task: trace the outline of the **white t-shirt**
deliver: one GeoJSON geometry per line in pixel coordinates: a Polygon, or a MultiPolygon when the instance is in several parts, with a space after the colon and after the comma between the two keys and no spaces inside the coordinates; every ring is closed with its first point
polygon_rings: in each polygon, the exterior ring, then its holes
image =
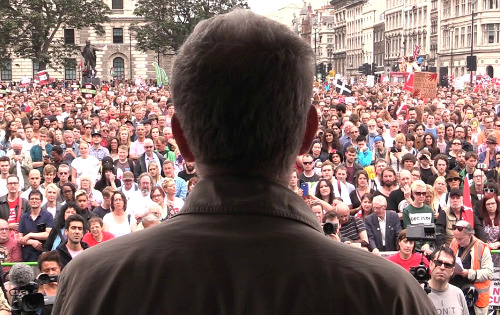
{"type": "Polygon", "coordinates": [[[93,156],[89,155],[85,160],[81,157],[75,158],[71,164],[71,168],[75,169],[77,177],[77,183],[79,187],[79,179],[81,175],[87,175],[91,176],[93,180],[94,185],[100,177],[98,176],[100,167],[99,160],[93,156]]]}
{"type": "Polygon", "coordinates": [[[109,233],[113,234],[115,237],[119,237],[131,233],[131,230],[128,218],[128,213],[124,222],[120,224],[116,222],[112,214],[113,213],[109,213],[105,215],[103,219],[103,223],[108,226],[109,233]]]}

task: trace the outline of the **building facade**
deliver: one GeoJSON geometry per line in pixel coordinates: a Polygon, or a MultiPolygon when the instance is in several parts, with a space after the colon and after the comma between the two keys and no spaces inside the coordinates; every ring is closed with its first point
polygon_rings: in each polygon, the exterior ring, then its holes
{"type": "Polygon", "coordinates": [[[500,49],[500,16],[498,13],[500,9],[500,2],[491,0],[479,0],[475,1],[465,0],[451,0],[439,4],[443,7],[439,12],[440,26],[439,30],[441,39],[439,53],[439,64],[442,70],[446,69],[448,75],[454,77],[462,76],[468,74],[466,61],[466,57],[471,55],[471,41],[473,48],[472,52],[477,58],[477,69],[476,73],[483,75],[487,74],[491,77],[500,76],[500,59],[498,52],[500,49]],[[474,11],[474,21],[471,19],[474,11]]]}
{"type": "MultiPolygon", "coordinates": [[[[173,54],[157,56],[154,52],[143,53],[135,48],[136,41],[134,33],[130,31],[130,26],[134,23],[142,20],[133,14],[136,4],[136,0],[104,0],[112,10],[109,22],[104,24],[105,34],[101,36],[97,35],[93,30],[88,28],[80,30],[61,27],[56,36],[64,39],[65,43],[74,44],[83,48],[88,39],[98,50],[96,64],[97,77],[104,81],[113,80],[112,74],[117,79],[134,79],[140,76],[145,79],[152,79],[156,77],[152,63],[156,61],[169,73],[171,66],[173,54]]],[[[0,74],[1,81],[14,81],[18,82],[24,77],[33,78],[38,71],[38,63],[33,60],[17,58],[13,57],[5,63],[0,74]]],[[[57,69],[47,69],[51,78],[62,80],[81,80],[81,68],[78,64],[83,63],[83,57],[77,53],[67,65],[57,69]]]]}

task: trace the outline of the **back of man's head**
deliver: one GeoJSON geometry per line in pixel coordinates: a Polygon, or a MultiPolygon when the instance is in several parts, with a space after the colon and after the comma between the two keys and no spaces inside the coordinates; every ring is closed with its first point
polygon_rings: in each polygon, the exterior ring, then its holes
{"type": "Polygon", "coordinates": [[[272,177],[286,177],[301,146],[305,131],[307,114],[309,109],[314,68],[314,55],[310,46],[285,26],[246,10],[236,10],[230,13],[213,17],[199,23],[179,51],[172,70],[172,94],[176,109],[176,116],[198,165],[213,172],[242,172],[251,168],[272,177]]]}

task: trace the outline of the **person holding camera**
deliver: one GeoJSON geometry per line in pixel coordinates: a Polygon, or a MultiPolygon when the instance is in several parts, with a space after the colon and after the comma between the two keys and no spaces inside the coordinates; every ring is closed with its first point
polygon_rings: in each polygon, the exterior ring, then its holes
{"type": "Polygon", "coordinates": [[[12,149],[8,150],[6,154],[10,159],[11,163],[10,164],[9,173],[18,175],[19,180],[19,190],[23,190],[28,188],[28,175],[32,168],[32,161],[29,152],[23,152],[23,141],[19,138],[14,138],[12,141],[12,149]]]}
{"type": "Polygon", "coordinates": [[[454,237],[449,247],[453,250],[454,255],[461,261],[462,270],[456,271],[450,283],[457,286],[463,290],[472,286],[478,291],[478,297],[474,304],[474,311],[476,315],[487,315],[490,298],[490,290],[491,280],[493,276],[493,263],[490,250],[487,244],[474,236],[474,228],[466,221],[460,219],[452,228],[454,237]]]}
{"type": "Polygon", "coordinates": [[[469,315],[467,304],[463,292],[457,287],[449,283],[449,281],[453,275],[455,270],[455,256],[452,249],[444,246],[437,249],[432,253],[429,270],[430,270],[430,277],[429,284],[431,291],[428,296],[438,311],[438,314],[446,314],[469,315]]]}
{"type": "Polygon", "coordinates": [[[340,224],[337,213],[334,211],[328,211],[324,214],[323,219],[323,230],[325,234],[326,235],[335,241],[341,242],[340,229],[340,224]]]}
{"type": "Polygon", "coordinates": [[[405,269],[409,272],[410,268],[419,266],[421,261],[422,261],[425,267],[429,267],[429,262],[427,258],[423,257],[423,253],[416,253],[415,245],[415,241],[409,240],[407,238],[406,230],[402,230],[399,234],[397,240],[397,247],[399,252],[391,256],[387,257],[388,260],[399,265],[405,269]]]}
{"type": "Polygon", "coordinates": [[[53,300],[57,294],[58,284],[58,279],[62,268],[61,267],[59,254],[55,251],[49,251],[41,254],[38,260],[38,267],[41,272],[37,277],[38,287],[38,292],[49,298],[48,300],[52,302],[47,303],[43,306],[41,315],[50,314],[52,313],[53,304],[53,300]]]}

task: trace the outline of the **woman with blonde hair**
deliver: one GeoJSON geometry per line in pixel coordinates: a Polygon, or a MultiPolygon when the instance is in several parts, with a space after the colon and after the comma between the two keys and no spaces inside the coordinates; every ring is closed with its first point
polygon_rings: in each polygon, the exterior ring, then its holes
{"type": "Polygon", "coordinates": [[[161,172],[157,163],[155,162],[150,162],[148,166],[148,173],[150,174],[153,179],[153,181],[152,185],[155,185],[161,181],[162,177],[160,173],[162,173],[161,172]]]}
{"type": "Polygon", "coordinates": [[[175,196],[176,192],[176,188],[174,179],[170,178],[166,178],[162,181],[161,186],[164,191],[166,195],[165,197],[165,201],[164,201],[168,208],[168,218],[169,218],[176,214],[180,211],[184,204],[184,201],[180,198],[175,196]]]}
{"type": "Polygon", "coordinates": [[[50,213],[51,213],[54,218],[56,218],[57,214],[60,210],[61,208],[61,204],[57,201],[60,191],[56,184],[52,183],[50,183],[45,187],[45,191],[44,194],[47,200],[46,204],[42,206],[41,210],[46,210],[50,213]]]}
{"type": "Polygon", "coordinates": [[[125,145],[129,148],[131,143],[130,139],[130,135],[128,127],[126,125],[121,127],[120,127],[118,135],[119,141],[119,145],[125,145]]]}
{"type": "Polygon", "coordinates": [[[427,189],[424,204],[428,205],[433,211],[434,215],[434,219],[436,220],[438,216],[439,206],[439,199],[435,199],[435,192],[433,186],[427,184],[427,189]]]}

